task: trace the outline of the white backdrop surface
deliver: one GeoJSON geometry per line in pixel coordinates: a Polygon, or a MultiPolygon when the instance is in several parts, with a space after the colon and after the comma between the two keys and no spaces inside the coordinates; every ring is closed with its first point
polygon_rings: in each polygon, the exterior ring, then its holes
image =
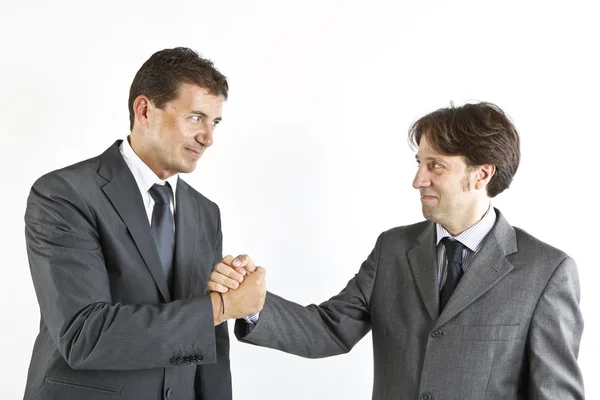
{"type": "MultiPolygon", "coordinates": [[[[0,399],[22,399],[31,349],[39,326],[39,311],[28,267],[23,230],[26,199],[31,185],[42,173],[97,155],[128,132],[127,95],[134,73],[153,52],[167,47],[188,46],[214,60],[217,67],[230,79],[231,92],[213,146],[205,154],[196,171],[183,178],[222,207],[225,253],[247,253],[268,270],[268,290],[303,304],[320,302],[337,293],[358,269],[382,230],[422,220],[418,193],[410,186],[417,165],[406,141],[408,127],[417,117],[454,102],[481,100],[496,103],[510,115],[522,137],[522,164],[510,189],[493,201],[511,223],[570,254],[578,262],[582,293],[582,307],[586,324],[580,354],[588,399],[600,399],[600,386],[592,367],[600,356],[600,345],[593,339],[600,329],[597,256],[598,184],[600,63],[598,57],[599,26],[595,2],[447,1],[400,2],[396,1],[199,1],[11,2],[3,0],[0,6],[0,167],[4,172],[0,202],[3,211],[0,249],[3,256],[0,298],[2,309],[0,340],[4,361],[0,365],[0,399]]],[[[369,399],[371,394],[373,368],[370,334],[347,355],[321,360],[308,360],[232,341],[231,357],[235,399],[369,399]]]]}

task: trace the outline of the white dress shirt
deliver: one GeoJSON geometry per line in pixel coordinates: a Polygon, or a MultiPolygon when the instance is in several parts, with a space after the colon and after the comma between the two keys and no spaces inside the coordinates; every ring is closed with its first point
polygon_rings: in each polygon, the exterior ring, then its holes
{"type": "Polygon", "coordinates": [[[132,148],[127,137],[119,147],[120,152],[123,157],[125,162],[131,171],[138,186],[148,218],[150,224],[151,224],[153,209],[155,203],[148,190],[155,184],[163,185],[168,181],[172,189],[171,206],[171,210],[174,217],[176,208],[175,200],[178,178],[178,174],[170,177],[165,180],[161,180],[139,157],[132,148]]]}

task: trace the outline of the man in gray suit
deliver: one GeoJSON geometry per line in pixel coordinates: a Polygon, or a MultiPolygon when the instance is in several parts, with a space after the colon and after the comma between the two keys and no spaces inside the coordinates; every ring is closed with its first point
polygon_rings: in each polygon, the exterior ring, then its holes
{"type": "MultiPolygon", "coordinates": [[[[412,186],[420,192],[423,214],[427,221],[391,229],[380,235],[373,250],[355,276],[339,294],[319,305],[301,306],[270,293],[255,325],[238,320],[234,329],[239,340],[311,358],[326,357],[348,352],[368,331],[372,330],[374,360],[373,399],[467,400],[500,399],[584,399],[584,389],[577,358],[583,323],[579,307],[579,283],[575,262],[563,252],[510,225],[502,214],[491,206],[490,199],[508,188],[520,162],[519,136],[514,126],[498,107],[487,102],[441,109],[419,119],[410,130],[411,143],[417,148],[416,159],[418,167],[412,186]]],[[[230,293],[231,279],[242,278],[231,268],[222,262],[211,275],[209,289],[230,293]]]]}
{"type": "MultiPolygon", "coordinates": [[[[208,61],[186,47],[158,51],[146,61],[136,75],[130,89],[129,105],[131,134],[124,141],[118,140],[101,155],[43,176],[32,187],[25,216],[27,249],[32,277],[41,311],[40,332],[35,342],[24,399],[85,399],[90,400],[143,399],[201,399],[226,400],[232,398],[228,330],[224,318],[239,318],[260,310],[264,301],[264,270],[247,277],[244,287],[223,296],[228,305],[226,314],[219,293],[207,293],[206,283],[213,266],[222,261],[222,236],[218,206],[189,186],[177,174],[192,172],[205,149],[213,143],[213,131],[221,119],[222,105],[228,94],[228,80],[208,61]]],[[[231,264],[231,256],[223,260],[231,264]]]]}

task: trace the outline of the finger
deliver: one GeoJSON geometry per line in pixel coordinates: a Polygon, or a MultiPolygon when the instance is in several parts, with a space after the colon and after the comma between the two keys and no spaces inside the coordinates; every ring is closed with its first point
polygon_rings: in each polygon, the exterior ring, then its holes
{"type": "Polygon", "coordinates": [[[227,265],[232,266],[232,262],[234,258],[234,257],[230,255],[226,255],[222,260],[221,262],[227,265]]]}
{"type": "Polygon", "coordinates": [[[265,280],[264,279],[266,275],[266,271],[264,268],[260,267],[256,267],[256,269],[254,273],[255,274],[257,275],[257,278],[261,279],[265,280]]]}
{"type": "Polygon", "coordinates": [[[219,273],[231,279],[237,280],[237,281],[241,283],[244,279],[245,272],[241,273],[240,271],[220,262],[219,264],[215,265],[214,270],[214,271],[219,273]]]}
{"type": "Polygon", "coordinates": [[[220,284],[215,282],[209,281],[207,285],[208,290],[222,293],[227,293],[229,289],[226,287],[220,284]]]}
{"type": "Polygon", "coordinates": [[[228,288],[233,289],[237,289],[239,286],[239,282],[236,280],[230,278],[216,271],[214,271],[210,274],[209,281],[209,282],[213,282],[217,284],[220,284],[228,288]]]}
{"type": "Polygon", "coordinates": [[[233,261],[232,266],[240,268],[242,267],[246,269],[247,271],[251,272],[255,271],[256,268],[251,258],[247,254],[243,254],[236,257],[233,261]]]}

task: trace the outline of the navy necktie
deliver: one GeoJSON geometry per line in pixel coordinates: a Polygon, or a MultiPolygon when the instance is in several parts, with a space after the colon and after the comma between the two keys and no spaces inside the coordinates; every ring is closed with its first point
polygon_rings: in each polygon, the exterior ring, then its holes
{"type": "Polygon", "coordinates": [[[151,229],[157,246],[158,252],[162,266],[169,288],[171,288],[172,274],[172,264],[175,244],[174,225],[173,215],[171,211],[171,188],[168,182],[164,185],[155,184],[148,190],[155,203],[152,216],[151,229]]]}
{"type": "Polygon", "coordinates": [[[440,313],[442,312],[463,274],[462,264],[463,265],[462,253],[465,247],[461,242],[446,237],[441,240],[446,249],[447,267],[446,281],[445,282],[440,293],[440,313]]]}

